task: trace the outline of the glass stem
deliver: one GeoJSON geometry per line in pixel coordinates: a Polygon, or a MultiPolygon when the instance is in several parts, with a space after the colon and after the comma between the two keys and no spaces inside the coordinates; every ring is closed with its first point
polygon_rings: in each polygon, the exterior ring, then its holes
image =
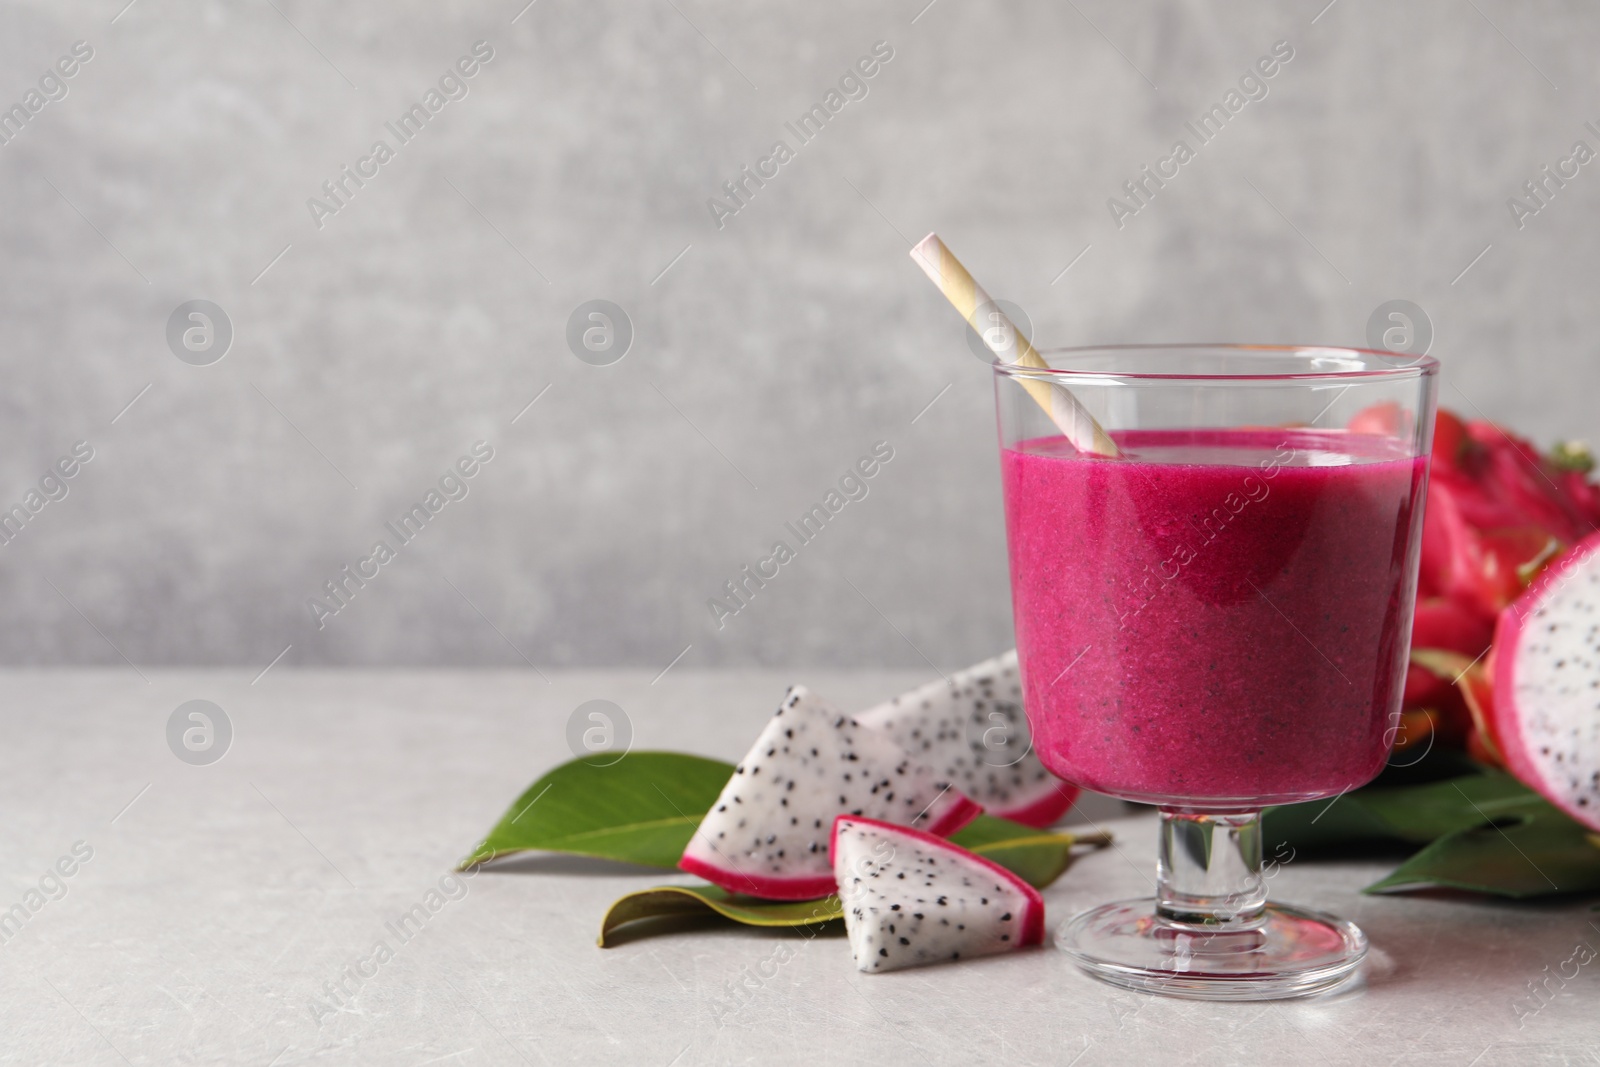
{"type": "Polygon", "coordinates": [[[1158,916],[1172,922],[1218,928],[1249,929],[1262,923],[1267,891],[1262,872],[1262,838],[1259,812],[1221,815],[1192,814],[1161,809],[1156,901],[1158,916]]]}

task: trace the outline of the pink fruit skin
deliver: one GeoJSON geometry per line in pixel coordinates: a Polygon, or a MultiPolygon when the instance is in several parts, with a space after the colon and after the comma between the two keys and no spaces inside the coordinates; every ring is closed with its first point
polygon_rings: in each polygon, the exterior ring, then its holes
{"type": "Polygon", "coordinates": [[[785,879],[747,875],[711,865],[693,856],[684,855],[677,864],[682,871],[702,878],[730,892],[771,900],[805,900],[828,896],[836,887],[832,876],[821,876],[785,879]]]}
{"type": "Polygon", "coordinates": [[[1035,828],[1042,828],[1052,825],[1070,810],[1080,792],[1077,787],[1065,782],[1058,782],[1055,790],[1022,807],[1009,810],[993,810],[991,814],[1035,828]]]}
{"type": "Polygon", "coordinates": [[[1547,592],[1560,581],[1569,569],[1590,553],[1600,550],[1600,532],[1582,540],[1554,564],[1546,569],[1521,597],[1499,615],[1494,641],[1493,674],[1494,698],[1489,713],[1495,741],[1508,769],[1521,781],[1542,794],[1553,804],[1589,828],[1600,831],[1600,814],[1580,808],[1569,799],[1547,792],[1542,776],[1522,736],[1514,698],[1516,678],[1515,646],[1525,622],[1530,619],[1547,592]]]}
{"type": "Polygon", "coordinates": [[[1494,633],[1494,620],[1469,609],[1457,602],[1441,598],[1418,598],[1412,632],[1412,647],[1447,649],[1473,658],[1489,647],[1494,633]]]}
{"type": "Polygon", "coordinates": [[[829,863],[834,863],[835,845],[841,825],[850,824],[874,827],[887,832],[922,841],[933,846],[958,853],[988,869],[1023,893],[1027,903],[1021,926],[1022,931],[1018,948],[1042,943],[1044,934],[1044,902],[1038,890],[1010,870],[986,858],[970,852],[933,834],[885,822],[849,815],[840,815],[835,818],[829,846],[829,863]]]}
{"type": "MultiPolygon", "coordinates": [[[[679,859],[679,869],[702,878],[728,891],[771,900],[808,900],[826,896],[834,892],[837,887],[832,874],[789,878],[752,875],[719,867],[687,852],[679,859]]],[[[964,795],[954,794],[955,799],[925,833],[904,828],[908,832],[937,839],[956,832],[973,820],[984,809],[964,795]]],[[[894,825],[852,816],[847,816],[859,822],[877,825],[894,825]]]]}

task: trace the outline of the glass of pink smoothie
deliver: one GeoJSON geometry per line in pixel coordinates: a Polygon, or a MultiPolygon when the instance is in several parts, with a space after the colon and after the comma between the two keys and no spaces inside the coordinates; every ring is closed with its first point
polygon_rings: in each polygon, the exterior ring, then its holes
{"type": "Polygon", "coordinates": [[[1330,798],[1370,781],[1383,767],[1396,731],[1407,660],[1438,367],[1431,358],[1339,348],[1189,345],[1064,350],[1042,354],[1054,369],[996,365],[1003,484],[1015,623],[1027,711],[1038,753],[1057,775],[1092,790],[1161,807],[1155,898],[1109,904],[1077,916],[1060,928],[1056,943],[1096,977],[1148,991],[1211,999],[1261,999],[1317,993],[1349,977],[1367,951],[1365,937],[1348,921],[1268,901],[1259,814],[1264,806],[1330,798]],[[1022,378],[1069,390],[1119,444],[1115,459],[1078,452],[1021,383],[1022,378]]]}

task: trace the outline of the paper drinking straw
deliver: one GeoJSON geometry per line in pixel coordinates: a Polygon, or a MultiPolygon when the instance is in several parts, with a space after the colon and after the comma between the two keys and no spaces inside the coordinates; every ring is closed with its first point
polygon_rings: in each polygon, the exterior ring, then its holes
{"type": "MultiPolygon", "coordinates": [[[[931,233],[910,250],[912,257],[985,342],[1002,358],[1009,355],[992,342],[988,330],[994,323],[980,324],[978,314],[986,306],[989,316],[1008,329],[1015,339],[1016,356],[1013,362],[1027,367],[1049,369],[1048,365],[1022,333],[1015,327],[936,234],[931,233]]],[[[1078,451],[1111,457],[1120,455],[1118,446],[1071,392],[1057,383],[1026,376],[1016,378],[1024,387],[1078,451]]]]}

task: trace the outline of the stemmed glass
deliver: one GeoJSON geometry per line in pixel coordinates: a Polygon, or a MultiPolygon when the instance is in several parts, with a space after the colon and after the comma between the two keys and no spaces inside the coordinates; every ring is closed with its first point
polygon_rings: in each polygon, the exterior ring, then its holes
{"type": "Polygon", "coordinates": [[[1090,789],[1161,808],[1155,897],[1095,907],[1062,925],[1056,943],[1090,974],[1123,986],[1205,999],[1263,999],[1315,993],[1348,978],[1366,953],[1366,938],[1353,924],[1316,912],[1267,901],[1260,816],[1263,807],[1333,797],[1373,779],[1383,766],[1397,726],[1408,652],[1437,378],[1436,360],[1354,349],[1274,346],[1184,345],[1074,349],[1043,353],[1051,369],[996,364],[1002,470],[1016,633],[1029,718],[1038,753],[1054,773],[1090,789]],[[1117,458],[1080,454],[1058,431],[1022,379],[1067,388],[1119,444],[1117,458]]]}

